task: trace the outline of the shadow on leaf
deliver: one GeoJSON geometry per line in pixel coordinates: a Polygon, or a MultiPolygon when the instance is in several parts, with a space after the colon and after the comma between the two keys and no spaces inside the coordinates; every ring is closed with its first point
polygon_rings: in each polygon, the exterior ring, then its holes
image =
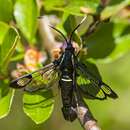
{"type": "Polygon", "coordinates": [[[92,57],[90,58],[98,59],[105,58],[110,55],[110,54],[115,48],[115,42],[113,36],[113,24],[111,23],[104,24],[104,22],[95,33],[90,36],[85,40],[84,45],[88,48],[88,52],[86,53],[88,53],[86,57],[88,58],[92,57]]]}

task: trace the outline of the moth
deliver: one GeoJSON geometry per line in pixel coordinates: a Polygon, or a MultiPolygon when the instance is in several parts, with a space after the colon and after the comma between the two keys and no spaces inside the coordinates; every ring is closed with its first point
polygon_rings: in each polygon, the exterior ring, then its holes
{"type": "Polygon", "coordinates": [[[34,92],[38,91],[42,89],[46,89],[52,86],[57,80],[58,82],[61,93],[62,103],[63,105],[62,110],[64,118],[69,121],[74,121],[77,117],[77,115],[73,108],[76,108],[78,104],[78,94],[80,91],[81,95],[83,95],[92,99],[96,99],[103,100],[109,97],[114,99],[118,97],[116,93],[105,83],[99,78],[92,73],[91,70],[88,69],[87,65],[83,63],[78,59],[78,55],[76,54],[75,53],[75,49],[72,44],[72,38],[74,33],[77,29],[83,22],[85,18],[81,21],[81,23],[76,26],[72,32],[69,39],[66,38],[62,32],[52,26],[50,27],[60,33],[63,37],[65,41],[66,47],[64,51],[59,58],[55,60],[49,64],[40,69],[28,74],[22,76],[18,78],[11,81],[10,86],[10,87],[14,88],[19,89],[23,88],[25,91],[30,92],[34,92]],[[43,87],[37,87],[38,85],[35,80],[39,76],[41,81],[42,79],[44,82],[42,86],[43,87]],[[46,80],[46,85],[45,83],[46,80]]]}

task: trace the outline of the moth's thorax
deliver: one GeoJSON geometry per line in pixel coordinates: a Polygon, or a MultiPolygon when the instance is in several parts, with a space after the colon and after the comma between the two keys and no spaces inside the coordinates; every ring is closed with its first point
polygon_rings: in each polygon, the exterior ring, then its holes
{"type": "Polygon", "coordinates": [[[65,51],[71,51],[69,52],[74,53],[74,49],[75,50],[73,46],[72,47],[72,43],[67,43],[67,48],[66,46],[65,51]]]}
{"type": "Polygon", "coordinates": [[[72,80],[73,70],[74,70],[73,63],[73,55],[74,55],[71,49],[73,49],[73,47],[72,46],[68,46],[71,48],[66,48],[65,51],[62,56],[60,66],[61,76],[62,84],[64,82],[68,82],[66,81],[70,82],[72,80]]]}
{"type": "Polygon", "coordinates": [[[73,59],[73,53],[69,50],[65,50],[65,51],[62,57],[61,62],[60,68],[62,72],[64,69],[70,70],[71,73],[73,69],[72,57],[73,59]]]}

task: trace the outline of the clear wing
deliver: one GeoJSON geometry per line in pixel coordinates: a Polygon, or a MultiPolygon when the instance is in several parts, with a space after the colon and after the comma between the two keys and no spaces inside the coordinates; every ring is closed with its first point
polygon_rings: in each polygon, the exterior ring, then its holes
{"type": "Polygon", "coordinates": [[[103,100],[107,98],[108,97],[115,99],[118,97],[116,93],[106,84],[100,79],[99,79],[91,73],[88,69],[86,65],[78,62],[77,65],[77,74],[78,72],[77,80],[77,84],[79,87],[79,89],[81,92],[86,98],[95,99],[103,100]]]}
{"type": "Polygon", "coordinates": [[[45,88],[51,87],[52,83],[58,78],[58,73],[54,64],[52,63],[50,64],[49,64],[44,67],[29,74],[24,75],[16,79],[11,81],[10,86],[10,87],[18,89],[23,88],[28,91],[34,91],[45,88]]]}

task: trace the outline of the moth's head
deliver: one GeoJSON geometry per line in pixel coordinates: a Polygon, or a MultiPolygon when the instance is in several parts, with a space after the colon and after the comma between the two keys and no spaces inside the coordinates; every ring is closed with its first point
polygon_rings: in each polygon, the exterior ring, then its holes
{"type": "Polygon", "coordinates": [[[69,43],[68,41],[67,46],[65,49],[66,50],[68,50],[72,52],[73,54],[75,50],[72,44],[73,43],[69,43]]]}
{"type": "Polygon", "coordinates": [[[61,35],[64,39],[66,44],[67,44],[68,48],[72,47],[72,39],[75,32],[86,19],[86,17],[84,17],[81,22],[77,25],[71,33],[70,37],[67,41],[67,39],[63,33],[59,30],[52,26],[49,26],[56,31],[61,34],[61,35]]]}

